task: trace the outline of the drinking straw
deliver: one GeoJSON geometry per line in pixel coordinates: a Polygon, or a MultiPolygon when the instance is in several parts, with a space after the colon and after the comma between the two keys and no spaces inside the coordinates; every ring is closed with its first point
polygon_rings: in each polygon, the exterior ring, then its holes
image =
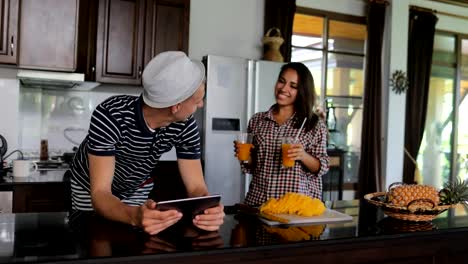
{"type": "Polygon", "coordinates": [[[305,117],[299,130],[298,131],[298,132],[294,140],[294,142],[298,142],[297,141],[302,129],[303,129],[303,125],[304,126],[307,119],[307,117],[305,117]]]}
{"type": "Polygon", "coordinates": [[[239,124],[240,128],[239,126],[238,140],[241,142],[244,140],[242,134],[243,136],[243,131],[244,133],[242,123],[241,121],[239,124]]]}

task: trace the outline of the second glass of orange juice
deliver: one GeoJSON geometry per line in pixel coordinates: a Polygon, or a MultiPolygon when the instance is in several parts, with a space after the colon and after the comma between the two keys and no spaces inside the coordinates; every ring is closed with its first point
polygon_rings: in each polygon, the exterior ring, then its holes
{"type": "Polygon", "coordinates": [[[253,145],[252,143],[253,135],[249,133],[240,132],[237,137],[238,149],[237,157],[239,161],[246,162],[250,159],[250,152],[253,145]]]}
{"type": "Polygon", "coordinates": [[[288,151],[296,142],[294,137],[283,137],[281,140],[282,146],[281,144],[282,154],[282,167],[285,168],[289,168],[294,166],[295,164],[295,160],[288,157],[288,151]]]}

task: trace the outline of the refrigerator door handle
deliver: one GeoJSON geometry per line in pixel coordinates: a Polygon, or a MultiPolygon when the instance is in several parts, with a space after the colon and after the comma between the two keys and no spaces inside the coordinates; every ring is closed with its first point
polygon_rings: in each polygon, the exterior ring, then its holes
{"type": "Polygon", "coordinates": [[[246,85],[247,89],[247,94],[251,96],[247,96],[247,106],[245,120],[243,123],[245,128],[245,132],[247,129],[248,122],[251,116],[255,113],[257,97],[257,93],[255,87],[255,72],[256,64],[254,60],[250,60],[248,61],[247,72],[247,76],[248,76],[246,85]]]}

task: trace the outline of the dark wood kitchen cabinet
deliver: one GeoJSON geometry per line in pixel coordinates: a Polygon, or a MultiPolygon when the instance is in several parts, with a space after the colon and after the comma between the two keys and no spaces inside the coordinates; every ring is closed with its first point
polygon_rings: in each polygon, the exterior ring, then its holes
{"type": "Polygon", "coordinates": [[[106,83],[135,84],[140,84],[143,65],[142,59],[144,40],[144,20],[145,4],[143,0],[100,0],[99,3],[96,56],[96,81],[106,83]]]}
{"type": "Polygon", "coordinates": [[[68,211],[71,207],[71,201],[70,186],[69,182],[50,182],[52,183],[32,184],[18,184],[14,186],[13,193],[13,207],[12,209],[13,213],[42,212],[55,212],[68,211]]]}
{"type": "Polygon", "coordinates": [[[170,50],[181,50],[187,52],[188,48],[189,6],[190,0],[100,0],[98,21],[96,55],[96,81],[104,83],[130,84],[141,85],[141,76],[145,65],[160,52],[170,50]]]}
{"type": "Polygon", "coordinates": [[[0,25],[1,34],[0,41],[0,63],[11,64],[17,64],[17,44],[18,40],[17,33],[19,5],[19,0],[0,0],[0,16],[1,14],[0,25]]]}
{"type": "Polygon", "coordinates": [[[145,62],[145,66],[153,57],[162,52],[172,50],[179,50],[188,53],[189,22],[190,2],[189,0],[147,0],[146,17],[145,62]]]}
{"type": "Polygon", "coordinates": [[[77,59],[79,8],[79,0],[22,0],[20,5],[19,38],[20,51],[18,64],[22,68],[53,70],[74,72],[77,64],[77,59]]]}
{"type": "Polygon", "coordinates": [[[90,81],[95,81],[96,51],[97,24],[98,16],[98,1],[94,0],[80,0],[79,15],[78,40],[78,50],[77,48],[78,58],[77,63],[76,72],[85,74],[85,80],[90,81]]]}

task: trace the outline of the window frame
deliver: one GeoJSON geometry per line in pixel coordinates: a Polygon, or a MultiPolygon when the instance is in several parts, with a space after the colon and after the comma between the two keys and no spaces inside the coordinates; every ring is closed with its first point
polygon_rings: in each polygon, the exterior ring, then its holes
{"type": "MultiPolygon", "coordinates": [[[[319,17],[323,19],[322,40],[322,47],[306,47],[296,46],[291,43],[291,49],[304,49],[316,52],[321,52],[322,56],[320,65],[321,69],[320,94],[320,102],[322,109],[327,110],[327,98],[338,98],[363,101],[364,93],[360,96],[356,95],[327,95],[327,88],[329,68],[328,67],[329,56],[333,54],[337,56],[345,55],[359,57],[363,59],[365,66],[365,60],[367,49],[367,37],[364,42],[364,47],[361,52],[344,51],[336,50],[329,50],[329,43],[328,45],[329,35],[330,21],[360,24],[366,27],[368,31],[367,17],[363,16],[348,15],[339,13],[302,7],[297,7],[295,14],[319,17]]],[[[349,185],[355,186],[351,189],[346,189],[356,191],[356,182],[348,183],[344,182],[344,186],[349,185]]],[[[365,70],[363,67],[363,77],[365,80],[365,70]]],[[[345,176],[345,168],[343,168],[343,180],[345,176]]],[[[353,176],[358,172],[350,172],[353,176]]],[[[344,158],[343,163],[346,163],[347,158],[344,158]]],[[[359,166],[358,162],[355,166],[359,166]]],[[[353,151],[348,152],[353,154],[353,151]]],[[[349,162],[356,163],[350,160],[349,162]]]]}
{"type": "MultiPolygon", "coordinates": [[[[322,58],[321,67],[323,70],[321,74],[320,93],[320,100],[322,108],[325,109],[326,107],[326,101],[327,97],[326,90],[327,89],[328,61],[329,54],[346,55],[357,56],[365,58],[366,54],[365,49],[363,53],[344,51],[329,50],[328,42],[329,38],[329,34],[330,20],[360,24],[364,25],[368,28],[366,17],[342,14],[328,11],[314,9],[302,7],[297,7],[296,12],[294,13],[305,15],[321,17],[323,18],[323,29],[322,42],[323,44],[321,48],[309,47],[303,47],[295,46],[291,44],[291,48],[310,49],[308,50],[318,51],[322,52],[322,58]]],[[[329,96],[332,97],[351,97],[356,98],[356,96],[329,96]]]]}

